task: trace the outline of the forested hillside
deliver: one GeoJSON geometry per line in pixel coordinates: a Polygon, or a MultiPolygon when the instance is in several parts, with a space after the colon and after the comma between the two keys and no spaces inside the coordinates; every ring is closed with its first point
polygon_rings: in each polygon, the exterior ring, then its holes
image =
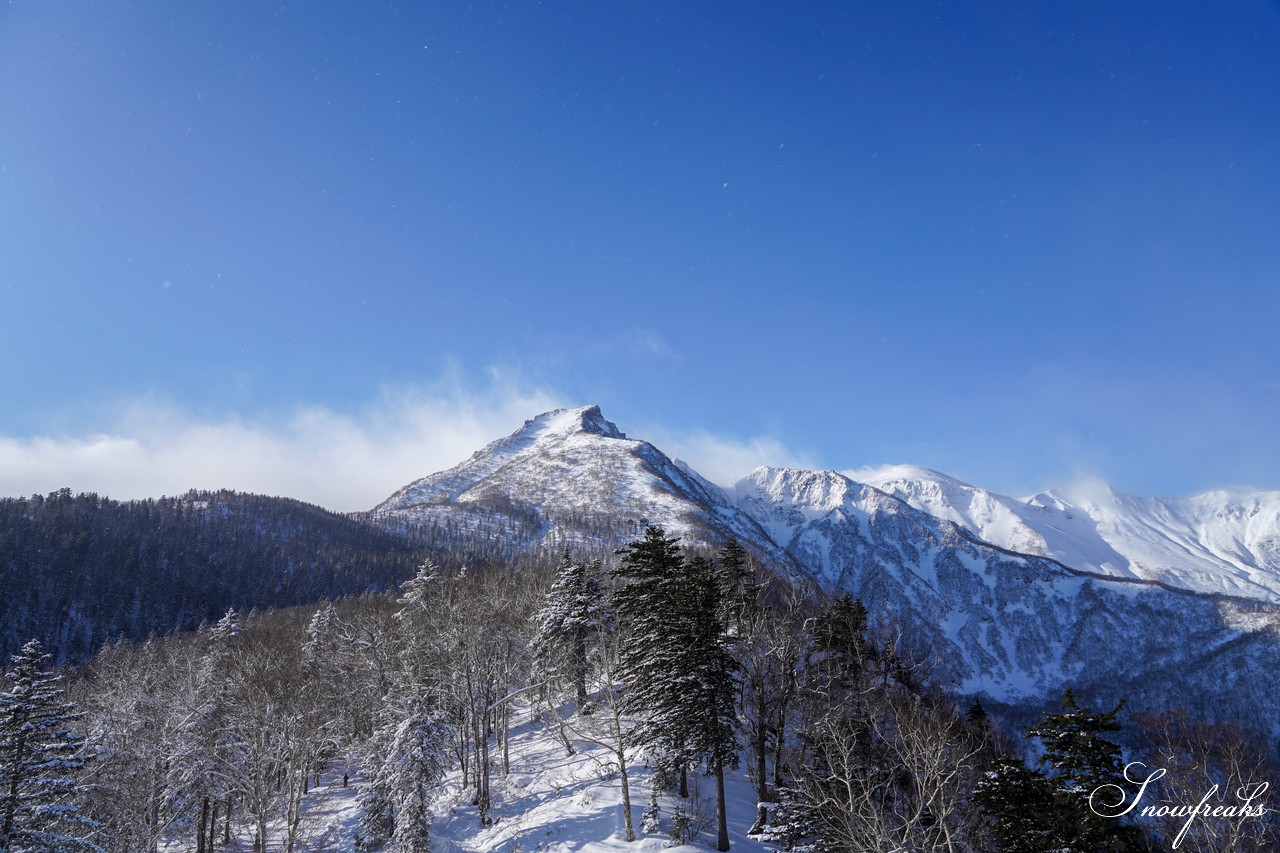
{"type": "Polygon", "coordinates": [[[41,639],[58,660],[82,661],[106,641],[119,637],[139,639],[218,619],[228,608],[275,607],[312,602],[321,598],[391,588],[413,573],[415,549],[406,538],[296,500],[230,492],[191,492],[181,497],[120,502],[89,494],[73,495],[65,489],[42,497],[0,499],[0,653],[6,659],[31,637],[41,639]]]}
{"type": "MultiPolygon", "coordinates": [[[[1122,768],[1131,759],[1170,771],[1144,794],[1147,803],[1190,806],[1217,784],[1215,805],[1240,805],[1231,796],[1275,777],[1271,744],[1241,727],[1197,719],[1180,710],[1131,717],[1122,706],[1090,708],[1071,692],[1029,732],[941,689],[878,603],[795,586],[764,571],[731,543],[715,555],[687,551],[656,527],[622,551],[612,570],[565,554],[558,564],[423,565],[397,591],[245,616],[233,611],[195,633],[104,648],[69,682],[68,696],[85,716],[77,720],[46,691],[45,704],[86,736],[76,762],[41,772],[0,766],[0,775],[53,809],[19,817],[15,832],[53,832],[98,848],[68,843],[67,850],[334,853],[458,850],[515,853],[536,845],[542,850],[653,850],[668,844],[759,850],[993,853],[1167,850],[1184,822],[1169,813],[1106,817],[1089,808],[1087,794],[1105,785],[1136,795],[1122,768]],[[553,806],[564,794],[558,760],[589,754],[590,777],[575,777],[573,802],[553,806]],[[549,809],[564,820],[551,826],[529,812],[549,809]]],[[[1272,851],[1278,840],[1274,815],[1198,818],[1177,849],[1203,853],[1272,851]]],[[[0,694],[0,740],[8,714],[23,686],[17,682],[0,694]]],[[[40,684],[37,650],[27,648],[21,669],[40,684]]]]}

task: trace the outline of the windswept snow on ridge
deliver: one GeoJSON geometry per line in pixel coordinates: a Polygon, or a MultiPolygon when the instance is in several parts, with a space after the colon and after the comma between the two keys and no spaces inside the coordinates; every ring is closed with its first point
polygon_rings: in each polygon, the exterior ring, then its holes
{"type": "Polygon", "coordinates": [[[549,412],[531,419],[512,435],[496,440],[454,468],[420,479],[401,489],[373,510],[371,515],[385,523],[399,520],[420,524],[449,519],[487,530],[509,518],[524,521],[529,545],[545,544],[556,537],[584,543],[591,537],[590,530],[620,532],[625,542],[640,535],[646,523],[662,524],[669,533],[700,542],[718,542],[732,536],[774,558],[785,559],[752,520],[729,503],[722,490],[684,464],[674,461],[647,442],[629,439],[593,405],[549,412]]]}
{"type": "Polygon", "coordinates": [[[926,468],[902,465],[857,473],[861,480],[937,517],[962,525],[980,538],[1007,549],[1051,558],[1077,569],[1115,576],[1157,581],[1196,592],[1229,594],[1280,603],[1280,492],[1214,491],[1182,499],[1132,497],[1117,492],[1102,482],[1082,482],[1021,500],[987,491],[926,468]]]}

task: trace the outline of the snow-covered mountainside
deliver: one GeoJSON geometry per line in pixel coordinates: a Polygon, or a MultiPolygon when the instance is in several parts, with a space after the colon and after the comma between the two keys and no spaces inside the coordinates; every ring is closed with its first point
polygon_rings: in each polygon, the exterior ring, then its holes
{"type": "Polygon", "coordinates": [[[1213,509],[1192,499],[1175,515],[1168,502],[1041,495],[1029,503],[987,492],[924,469],[892,469],[864,484],[834,472],[762,468],[725,491],[645,442],[629,439],[594,406],[545,413],[452,469],[419,480],[397,492],[370,515],[388,525],[446,526],[515,541],[517,547],[552,549],[568,544],[593,545],[600,551],[639,536],[645,524],[655,523],[695,544],[719,545],[731,535],[773,566],[855,592],[914,655],[928,661],[936,681],[1004,703],[1044,700],[1074,685],[1083,696],[1103,702],[1125,697],[1138,710],[1189,704],[1208,716],[1262,722],[1280,705],[1280,685],[1270,675],[1280,667],[1280,609],[1259,601],[1266,549],[1268,508],[1213,509]],[[1184,550],[1200,560],[1201,571],[1144,571],[1132,530],[1144,531],[1143,545],[1161,541],[1156,531],[1183,530],[1184,550]],[[1232,550],[1227,537],[1236,517],[1252,532],[1232,550]],[[1226,554],[1257,569],[1251,576],[1226,559],[1211,563],[1213,554],[1226,554]]]}
{"type": "Polygon", "coordinates": [[[1257,719],[1280,695],[1265,674],[1268,666],[1280,664],[1280,610],[1252,601],[1186,592],[1150,582],[1075,571],[1051,559],[1001,549],[983,541],[962,526],[917,509],[887,493],[833,472],[760,468],[733,487],[734,497],[800,565],[807,566],[830,586],[849,589],[882,616],[938,680],[964,692],[1011,704],[1058,694],[1067,686],[1108,701],[1124,697],[1137,709],[1187,703],[1210,715],[1257,719]]]}
{"type": "Polygon", "coordinates": [[[510,436],[494,441],[454,468],[418,480],[396,492],[371,512],[372,518],[385,524],[404,523],[420,526],[454,524],[483,536],[512,535],[526,546],[561,547],[565,544],[602,544],[609,547],[637,538],[651,522],[692,541],[721,542],[733,536],[771,559],[786,559],[752,519],[731,504],[722,490],[647,442],[630,439],[602,415],[597,405],[548,412],[531,419],[510,436]]]}
{"type": "Polygon", "coordinates": [[[1157,580],[1172,586],[1207,593],[1224,593],[1280,603],[1280,492],[1215,491],[1180,499],[1135,497],[1121,494],[1102,483],[1083,483],[1021,499],[989,492],[928,469],[914,466],[893,466],[859,474],[861,480],[937,517],[958,523],[979,537],[1006,549],[1052,558],[1074,568],[1121,577],[1157,580]]]}

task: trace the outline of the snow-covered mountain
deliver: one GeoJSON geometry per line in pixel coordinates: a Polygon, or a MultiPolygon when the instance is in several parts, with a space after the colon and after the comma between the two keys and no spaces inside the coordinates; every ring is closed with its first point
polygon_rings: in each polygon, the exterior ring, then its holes
{"type": "Polygon", "coordinates": [[[760,468],[732,488],[737,504],[754,516],[787,553],[830,585],[851,590],[882,615],[932,670],[933,677],[961,691],[1011,703],[1054,695],[1067,686],[1107,699],[1125,697],[1138,709],[1189,703],[1205,713],[1252,718],[1280,696],[1273,686],[1252,684],[1252,679],[1270,681],[1265,667],[1280,663],[1280,610],[1261,603],[1174,589],[1150,581],[1117,578],[1074,570],[1051,559],[1008,551],[979,539],[964,526],[919,510],[883,491],[834,472],[760,468]]]}
{"type": "Polygon", "coordinates": [[[836,472],[760,468],[728,490],[716,486],[646,442],[629,439],[594,406],[540,414],[507,438],[495,441],[458,466],[407,485],[370,513],[375,520],[394,525],[452,525],[486,536],[506,537],[522,548],[557,549],[567,543],[594,544],[602,551],[640,535],[645,524],[657,523],[693,544],[719,545],[730,535],[780,570],[807,574],[829,587],[850,589],[932,669],[934,679],[1005,704],[1042,700],[1074,685],[1083,696],[1106,702],[1125,696],[1139,710],[1186,704],[1209,716],[1268,722],[1280,701],[1280,685],[1270,675],[1280,667],[1280,609],[1262,602],[1261,567],[1246,585],[1234,562],[1211,563],[1214,554],[1264,553],[1266,510],[1186,510],[1178,529],[1168,502],[1041,495],[1029,502],[995,495],[924,469],[888,469],[864,484],[836,472]],[[1180,528],[1201,570],[1145,572],[1134,529],[1149,549],[1180,528]],[[1228,550],[1224,532],[1236,513],[1257,521],[1245,544],[1228,550]],[[1214,530],[1211,543],[1192,538],[1190,532],[1214,530]]]}
{"type": "Polygon", "coordinates": [[[731,504],[723,490],[646,442],[630,439],[602,415],[598,406],[550,411],[529,420],[513,434],[488,444],[463,463],[405,486],[372,510],[371,517],[383,523],[403,523],[417,526],[455,524],[482,536],[507,535],[520,545],[557,549],[566,544],[615,546],[638,537],[651,522],[691,541],[721,542],[733,536],[772,560],[786,559],[753,519],[731,504]]]}
{"type": "Polygon", "coordinates": [[[1223,593],[1280,603],[1280,492],[1213,491],[1187,498],[1143,498],[1120,494],[1101,482],[1082,482],[1021,500],[990,492],[929,469],[913,466],[893,466],[859,474],[861,480],[937,517],[960,524],[981,538],[1006,549],[1052,558],[1074,568],[1121,577],[1160,581],[1171,586],[1207,593],[1223,593]]]}

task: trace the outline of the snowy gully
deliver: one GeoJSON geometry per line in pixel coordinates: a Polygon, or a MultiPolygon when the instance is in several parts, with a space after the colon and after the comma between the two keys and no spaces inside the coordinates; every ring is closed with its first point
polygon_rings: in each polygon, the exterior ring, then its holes
{"type": "MultiPolygon", "coordinates": [[[[1220,785],[1213,784],[1196,805],[1144,805],[1137,814],[1146,818],[1187,818],[1171,846],[1176,849],[1186,836],[1196,818],[1240,819],[1262,817],[1269,811],[1260,799],[1270,787],[1268,781],[1239,786],[1234,792],[1239,804],[1210,806],[1210,801],[1219,793],[1220,785]]],[[[1132,812],[1144,798],[1150,784],[1167,774],[1165,768],[1155,768],[1144,778],[1136,778],[1130,775],[1131,768],[1146,768],[1142,762],[1132,762],[1123,769],[1126,781],[1140,786],[1132,801],[1128,802],[1128,793],[1118,785],[1101,785],[1089,795],[1089,807],[1094,813],[1106,818],[1119,818],[1132,812]],[[1113,803],[1104,802],[1119,791],[1119,799],[1113,803]]]]}

